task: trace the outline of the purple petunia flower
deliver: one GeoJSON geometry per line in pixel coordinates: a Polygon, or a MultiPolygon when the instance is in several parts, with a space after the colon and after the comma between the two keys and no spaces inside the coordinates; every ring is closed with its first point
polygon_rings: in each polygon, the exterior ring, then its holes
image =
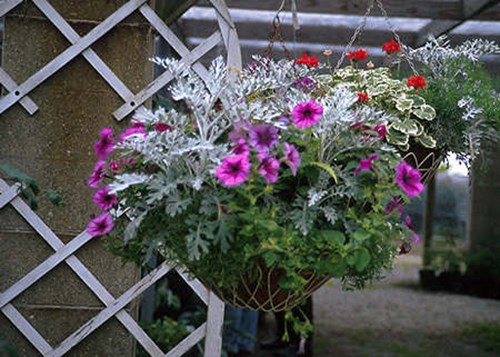
{"type": "Polygon", "coordinates": [[[290,121],[287,117],[283,116],[279,118],[278,117],[278,121],[282,124],[286,126],[290,125],[290,121]]]}
{"type": "Polygon", "coordinates": [[[250,169],[250,163],[249,159],[247,155],[238,155],[226,157],[216,171],[216,176],[223,185],[228,186],[233,186],[238,185],[246,181],[249,175],[250,169]]]}
{"type": "Polygon", "coordinates": [[[86,230],[88,234],[92,236],[92,237],[96,237],[104,235],[108,233],[112,230],[114,225],[111,215],[108,213],[103,213],[98,217],[92,220],[88,225],[86,230]]]}
{"type": "Polygon", "coordinates": [[[231,132],[229,132],[228,137],[230,141],[237,143],[239,139],[246,139],[247,133],[251,125],[251,124],[248,120],[243,120],[233,123],[233,128],[231,132]]]}
{"type": "Polygon", "coordinates": [[[420,172],[407,163],[403,161],[396,168],[396,182],[402,189],[406,193],[409,198],[411,198],[417,195],[424,190],[424,186],[421,182],[421,176],[420,172]]]}
{"type": "Polygon", "coordinates": [[[294,176],[297,174],[297,171],[301,163],[301,158],[299,153],[295,146],[286,142],[284,144],[285,164],[286,162],[289,166],[291,171],[294,176]]]}
{"type": "Polygon", "coordinates": [[[113,130],[110,128],[103,128],[100,133],[100,138],[94,145],[94,150],[96,154],[99,159],[106,160],[108,155],[114,150],[113,130]]]}
{"type": "Polygon", "coordinates": [[[293,110],[291,115],[292,119],[296,126],[302,129],[309,127],[317,123],[321,118],[323,114],[323,108],[320,104],[316,103],[314,99],[310,99],[307,103],[301,103],[297,104],[293,110]]]}
{"type": "Polygon", "coordinates": [[[360,172],[363,171],[367,171],[371,169],[373,161],[378,159],[379,156],[376,154],[372,154],[369,158],[365,159],[361,159],[359,166],[354,170],[354,174],[356,175],[360,172]]]}
{"type": "Polygon", "coordinates": [[[253,147],[259,152],[269,152],[274,146],[278,144],[278,132],[277,128],[271,125],[255,125],[251,127],[249,132],[250,144],[253,147]]]}
{"type": "Polygon", "coordinates": [[[93,200],[96,205],[103,210],[106,211],[110,209],[114,206],[118,204],[117,196],[115,194],[111,194],[109,191],[109,186],[105,185],[107,186],[104,186],[100,189],[94,192],[93,196],[93,200]]]}
{"type": "Polygon", "coordinates": [[[265,158],[264,157],[261,164],[259,167],[259,173],[263,176],[267,183],[275,183],[278,179],[280,163],[276,158],[269,156],[265,158]]]}
{"type": "Polygon", "coordinates": [[[94,170],[91,175],[87,182],[88,186],[92,188],[97,188],[106,173],[105,167],[106,163],[105,161],[98,161],[95,165],[94,170]]]}
{"type": "Polygon", "coordinates": [[[232,153],[236,155],[248,155],[250,154],[250,150],[245,140],[245,139],[240,138],[237,142],[237,145],[233,148],[231,150],[232,153]]]}
{"type": "Polygon", "coordinates": [[[120,135],[119,140],[120,143],[123,143],[126,138],[132,135],[137,134],[143,134],[144,138],[146,135],[146,131],[144,125],[144,123],[138,122],[133,122],[129,128],[128,128],[120,135]]]}

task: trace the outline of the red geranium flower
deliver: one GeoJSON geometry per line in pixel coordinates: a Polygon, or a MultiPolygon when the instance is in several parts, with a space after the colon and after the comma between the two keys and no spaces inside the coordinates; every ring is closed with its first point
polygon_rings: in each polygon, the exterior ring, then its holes
{"type": "Polygon", "coordinates": [[[308,55],[304,53],[301,58],[299,58],[296,60],[296,64],[303,64],[310,67],[318,67],[319,62],[318,61],[318,60],[314,55],[309,57],[308,55]]]}
{"type": "Polygon", "coordinates": [[[424,88],[427,84],[424,77],[420,75],[416,76],[411,76],[408,78],[407,85],[410,87],[414,87],[418,92],[418,89],[424,89],[424,88]]]}
{"type": "Polygon", "coordinates": [[[398,42],[397,42],[393,39],[392,38],[389,42],[385,43],[382,44],[382,49],[388,54],[399,52],[401,49],[401,48],[398,42]]]}
{"type": "Polygon", "coordinates": [[[360,103],[369,101],[369,95],[367,93],[359,92],[357,94],[358,98],[358,102],[360,102],[360,103]]]}
{"type": "Polygon", "coordinates": [[[347,57],[348,55],[348,59],[351,59],[357,61],[365,60],[368,58],[367,53],[367,51],[362,49],[359,49],[359,50],[352,52],[348,52],[347,57]]]}

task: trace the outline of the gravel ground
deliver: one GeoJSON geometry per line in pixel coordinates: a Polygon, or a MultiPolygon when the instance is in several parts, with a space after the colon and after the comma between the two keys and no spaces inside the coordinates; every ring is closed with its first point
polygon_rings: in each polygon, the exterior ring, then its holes
{"type": "MultiPolygon", "coordinates": [[[[315,357],[453,357],[500,357],[500,301],[453,294],[422,291],[418,285],[418,271],[420,267],[420,258],[416,256],[404,256],[398,260],[395,270],[384,279],[361,291],[342,291],[338,281],[329,282],[314,294],[314,321],[315,325],[314,352],[315,357]],[[486,325],[495,327],[488,330],[487,342],[481,341],[464,332],[466,328],[475,328],[486,325]]],[[[280,355],[267,351],[256,351],[257,357],[271,357],[280,355]]],[[[270,319],[266,316],[268,327],[260,336],[268,334],[270,319]]]]}

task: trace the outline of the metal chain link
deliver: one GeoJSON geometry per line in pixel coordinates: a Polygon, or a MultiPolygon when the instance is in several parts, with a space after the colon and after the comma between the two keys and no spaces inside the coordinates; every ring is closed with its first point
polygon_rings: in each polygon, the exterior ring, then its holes
{"type": "Polygon", "coordinates": [[[402,42],[399,36],[391,22],[387,13],[381,1],[382,0],[375,0],[379,9],[384,17],[385,21],[387,24],[393,35],[395,40],[400,44],[401,52],[402,53],[404,57],[403,58],[408,64],[414,75],[418,75],[418,72],[414,64],[410,58],[408,52],[406,51],[406,47],[402,42]]]}
{"type": "Polygon", "coordinates": [[[281,22],[279,16],[285,5],[287,0],[282,0],[281,4],[273,20],[272,25],[272,30],[269,39],[269,43],[266,49],[263,54],[264,57],[272,58],[272,54],[274,46],[275,39],[277,39],[280,43],[287,59],[291,59],[290,53],[285,44],[285,42],[280,30],[281,22]]]}
{"type": "Polygon", "coordinates": [[[342,64],[344,59],[348,52],[349,51],[359,35],[364,29],[365,28],[368,17],[372,10],[373,9],[375,0],[371,0],[369,5],[363,16],[362,20],[358,26],[355,30],[350,40],[342,53],[340,58],[337,63],[334,69],[334,72],[338,71],[340,68],[342,64]]]}

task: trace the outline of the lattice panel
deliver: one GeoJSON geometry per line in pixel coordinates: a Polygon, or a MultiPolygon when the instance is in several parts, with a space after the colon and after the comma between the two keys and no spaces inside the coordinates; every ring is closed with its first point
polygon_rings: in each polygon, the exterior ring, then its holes
{"type": "MultiPolygon", "coordinates": [[[[150,24],[170,45],[179,55],[183,63],[191,65],[203,80],[207,80],[207,69],[198,61],[206,54],[217,45],[223,44],[227,50],[227,64],[231,67],[241,67],[241,57],[237,33],[226,6],[223,0],[209,0],[216,12],[219,26],[219,30],[215,32],[190,52],[184,44],[162,20],[148,4],[148,0],[130,0],[89,32],[85,36],[81,37],[47,0],[31,0],[37,7],[71,44],[68,48],[53,59],[37,72],[19,85],[0,67],[0,83],[9,93],[0,99],[0,115],[18,102],[30,114],[35,113],[38,109],[37,105],[29,98],[29,93],[56,73],[78,56],[82,55],[89,63],[120,97],[125,103],[112,114],[117,120],[121,120],[138,108],[159,90],[172,80],[173,76],[167,71],[153,81],[139,92],[134,94],[90,47],[109,32],[122,21],[129,16],[138,11],[150,24]]],[[[20,4],[23,0],[5,0],[0,3],[0,18],[20,4]]]]}
{"type": "Polygon", "coordinates": [[[11,322],[44,357],[51,357],[62,356],[110,319],[115,316],[151,356],[164,356],[169,357],[180,356],[187,351],[205,337],[205,356],[219,357],[221,352],[221,339],[220,332],[222,328],[224,304],[216,295],[209,291],[196,279],[190,279],[183,271],[178,271],[185,281],[197,294],[204,303],[208,305],[207,320],[173,349],[165,354],[130,315],[125,309],[128,304],[169,272],[171,268],[166,263],[162,264],[138,282],[119,297],[115,299],[83,263],[75,256],[76,252],[93,238],[86,232],[82,232],[65,245],[54,233],[33,211],[18,195],[19,185],[10,186],[0,178],[0,209],[10,204],[23,217],[54,251],[52,255],[7,289],[0,294],[0,309],[11,322]],[[55,268],[62,263],[68,265],[105,306],[97,315],[79,328],[57,346],[52,347],[45,339],[19,311],[13,306],[12,301],[55,268]]]}
{"type": "MultiPolygon", "coordinates": [[[[208,307],[206,321],[168,353],[160,349],[124,308],[169,272],[170,268],[165,262],[116,299],[75,254],[92,239],[86,232],[81,232],[66,245],[18,195],[19,185],[10,186],[0,178],[0,210],[10,204],[53,250],[53,254],[0,294],[0,310],[37,350],[42,356],[62,356],[112,318],[116,318],[151,356],[181,356],[205,337],[205,357],[220,357],[224,304],[197,280],[188,278],[184,272],[178,272],[208,307]],[[56,346],[52,346],[19,311],[11,302],[60,265],[65,263],[105,306],[102,310],[56,346]]],[[[173,76],[167,71],[136,93],[132,92],[91,47],[129,16],[139,12],[151,26],[178,54],[182,62],[191,66],[206,81],[209,71],[198,61],[213,48],[221,44],[227,49],[227,66],[241,68],[241,58],[237,34],[223,0],[209,0],[217,14],[219,29],[191,51],[160,18],[151,7],[148,0],[130,0],[82,37],[75,30],[47,0],[30,0],[70,43],[69,47],[20,84],[16,83],[0,66],[0,83],[8,93],[0,99],[0,115],[16,104],[21,105],[31,116],[40,108],[30,97],[31,92],[78,57],[82,56],[120,97],[124,103],[113,112],[114,119],[121,120],[140,107],[158,91],[172,80],[173,76]]],[[[0,4],[0,17],[4,16],[24,0],[2,0],[0,4]]]]}

